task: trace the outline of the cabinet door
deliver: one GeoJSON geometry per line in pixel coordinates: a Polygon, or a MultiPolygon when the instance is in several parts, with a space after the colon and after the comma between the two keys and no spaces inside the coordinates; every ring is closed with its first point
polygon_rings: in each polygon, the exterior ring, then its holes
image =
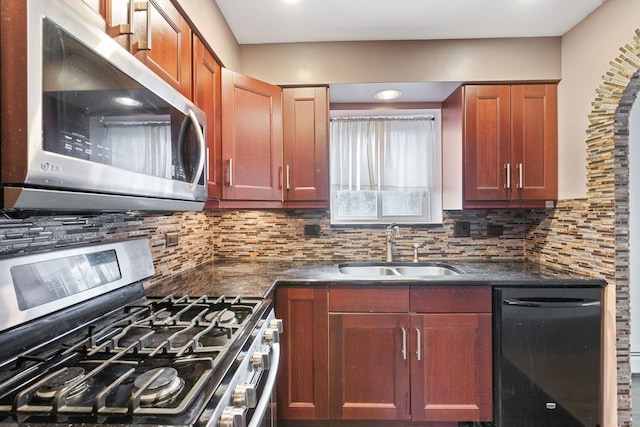
{"type": "Polygon", "coordinates": [[[328,179],[328,127],[329,123],[328,96],[328,89],[324,87],[310,87],[306,88],[283,88],[284,163],[285,173],[284,197],[285,201],[328,201],[329,186],[328,179]]]}
{"type": "Polygon", "coordinates": [[[277,316],[282,319],[284,332],[279,336],[282,354],[277,383],[277,407],[279,419],[326,419],[328,415],[328,369],[327,292],[326,287],[289,287],[277,286],[275,303],[277,316]]]}
{"type": "Polygon", "coordinates": [[[329,313],[330,356],[329,365],[330,383],[330,419],[409,420],[409,366],[407,351],[408,314],[333,313],[329,313]]]}
{"type": "Polygon", "coordinates": [[[122,45],[167,82],[187,97],[191,97],[191,28],[180,12],[169,0],[149,0],[145,1],[123,0],[104,0],[103,14],[107,25],[107,33],[122,45]]]}
{"type": "Polygon", "coordinates": [[[208,199],[219,199],[222,195],[222,180],[221,139],[220,130],[221,116],[220,93],[221,78],[220,65],[198,37],[194,35],[193,40],[193,102],[205,112],[207,117],[206,126],[206,138],[208,153],[208,199]]]}
{"type": "Polygon", "coordinates": [[[281,88],[223,68],[222,73],[222,149],[224,165],[224,181],[223,198],[237,200],[282,201],[282,104],[281,88]]]}
{"type": "Polygon", "coordinates": [[[514,172],[512,182],[513,194],[512,198],[524,200],[557,200],[557,86],[553,84],[537,85],[514,85],[511,90],[512,124],[512,159],[514,172]]]}
{"type": "Polygon", "coordinates": [[[465,87],[465,113],[464,117],[465,125],[464,162],[464,201],[505,201],[510,199],[510,181],[507,176],[511,174],[510,145],[511,132],[510,105],[510,89],[509,85],[483,86],[475,86],[471,85],[465,87]]]}
{"type": "Polygon", "coordinates": [[[491,315],[487,313],[478,314],[470,313],[461,314],[419,314],[411,315],[411,411],[413,420],[422,421],[454,422],[459,421],[492,421],[492,370],[491,335],[491,315]]]}

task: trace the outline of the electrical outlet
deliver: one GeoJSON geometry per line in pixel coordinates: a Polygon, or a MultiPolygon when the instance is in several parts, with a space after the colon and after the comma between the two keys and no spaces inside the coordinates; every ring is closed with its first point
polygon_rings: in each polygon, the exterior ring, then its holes
{"type": "Polygon", "coordinates": [[[166,247],[168,247],[177,246],[179,242],[178,233],[167,233],[165,236],[165,243],[166,247]]]}
{"type": "Polygon", "coordinates": [[[487,224],[487,236],[493,237],[497,237],[502,235],[504,231],[503,225],[497,224],[487,224]]]}
{"type": "Polygon", "coordinates": [[[470,237],[470,222],[461,222],[459,221],[454,223],[454,237],[470,237]]]}
{"type": "Polygon", "coordinates": [[[307,236],[320,236],[321,227],[317,224],[307,224],[305,225],[304,226],[304,235],[307,236]]]}

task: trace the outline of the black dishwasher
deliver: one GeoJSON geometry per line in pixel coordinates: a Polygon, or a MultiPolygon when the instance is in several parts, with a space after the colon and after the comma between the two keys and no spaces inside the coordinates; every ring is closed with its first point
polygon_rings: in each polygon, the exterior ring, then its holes
{"type": "Polygon", "coordinates": [[[495,394],[494,419],[496,427],[596,427],[601,425],[602,409],[602,350],[602,288],[494,287],[494,376],[495,394]]]}

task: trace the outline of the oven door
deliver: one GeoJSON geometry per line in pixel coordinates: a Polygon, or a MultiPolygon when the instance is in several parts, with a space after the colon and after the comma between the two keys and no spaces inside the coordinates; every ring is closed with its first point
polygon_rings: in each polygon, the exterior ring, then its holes
{"type": "Polygon", "coordinates": [[[254,338],[240,351],[239,364],[233,367],[228,376],[228,380],[223,381],[225,390],[215,407],[211,416],[207,415],[206,427],[270,427],[275,425],[276,414],[275,401],[275,390],[280,358],[279,334],[282,322],[276,319],[272,308],[261,322],[259,328],[252,334],[254,338]]]}
{"type": "Polygon", "coordinates": [[[271,359],[271,366],[262,390],[260,394],[264,402],[259,402],[254,411],[248,424],[249,427],[272,427],[276,426],[276,391],[275,387],[280,355],[280,348],[278,343],[272,345],[271,359]]]}

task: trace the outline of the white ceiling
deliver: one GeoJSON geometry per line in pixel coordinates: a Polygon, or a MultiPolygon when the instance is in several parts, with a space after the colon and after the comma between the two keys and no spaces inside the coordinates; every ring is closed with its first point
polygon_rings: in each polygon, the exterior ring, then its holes
{"type": "MultiPolygon", "coordinates": [[[[293,4],[290,0],[215,0],[237,40],[241,44],[337,41],[450,39],[561,36],[603,4],[605,0],[299,0],[293,4]]],[[[381,85],[333,85],[331,89],[331,102],[370,102],[371,98],[363,98],[378,89],[381,85]]],[[[433,90],[446,91],[448,87],[409,84],[404,83],[403,95],[398,101],[408,102],[407,94],[426,93],[419,101],[439,101],[448,95],[433,90]]]]}
{"type": "Polygon", "coordinates": [[[601,5],[606,0],[299,0],[295,3],[285,0],[215,0],[240,44],[329,41],[454,39],[511,37],[561,36],[601,5]]]}

